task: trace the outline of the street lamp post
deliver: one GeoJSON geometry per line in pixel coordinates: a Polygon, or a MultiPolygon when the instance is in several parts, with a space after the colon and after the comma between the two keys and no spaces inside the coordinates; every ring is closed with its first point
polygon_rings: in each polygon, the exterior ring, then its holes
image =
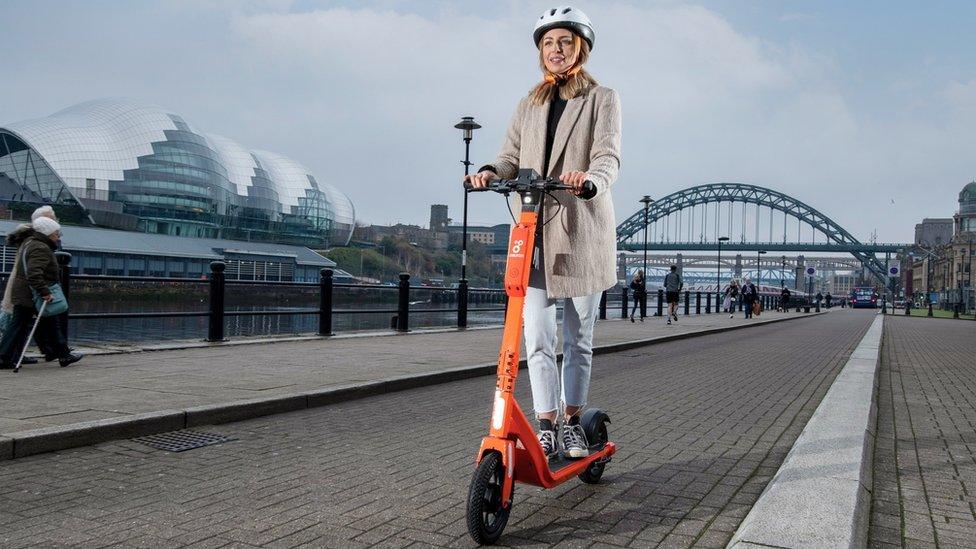
{"type": "Polygon", "coordinates": [[[644,205],[643,259],[642,295],[640,298],[640,304],[641,318],[646,318],[647,288],[648,264],[647,265],[648,243],[648,234],[649,212],[650,205],[654,201],[646,194],[639,202],[644,205]]]}
{"type": "Polygon", "coordinates": [[[761,278],[762,274],[761,269],[761,256],[767,253],[765,250],[757,251],[757,287],[761,289],[761,283],[762,279],[761,278]]]}
{"type": "MultiPolygon", "coordinates": [[[[721,250],[722,242],[728,241],[729,237],[724,236],[718,238],[718,247],[717,270],[717,282],[716,291],[717,299],[721,300],[721,250]]],[[[719,312],[718,300],[716,303],[716,312],[719,312]]]]}
{"type": "MultiPolygon", "coordinates": [[[[969,306],[969,294],[973,292],[972,278],[973,248],[972,248],[974,240],[971,233],[968,239],[968,263],[966,263],[966,267],[968,274],[966,301],[967,307],[969,306]]],[[[976,320],[976,307],[973,311],[973,320],[976,320]]]]}
{"type": "MultiPolygon", "coordinates": [[[[468,282],[466,278],[466,262],[467,256],[466,252],[467,236],[468,204],[468,195],[470,191],[465,188],[463,199],[462,251],[461,264],[461,276],[458,287],[458,313],[457,324],[459,328],[466,328],[467,322],[468,282]]],[[[470,160],[470,144],[472,140],[474,130],[481,128],[471,116],[462,117],[460,122],[453,127],[462,130],[463,138],[465,145],[465,157],[463,162],[465,176],[469,175],[469,169],[472,164],[470,160]]]]}

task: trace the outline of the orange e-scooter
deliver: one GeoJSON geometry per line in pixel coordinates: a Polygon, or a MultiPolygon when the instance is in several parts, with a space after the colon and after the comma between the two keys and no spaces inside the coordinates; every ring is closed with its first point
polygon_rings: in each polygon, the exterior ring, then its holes
{"type": "MultiPolygon", "coordinates": [[[[492,544],[500,537],[507,523],[512,506],[515,481],[550,489],[576,476],[586,483],[597,483],[616,448],[608,439],[607,429],[608,415],[597,409],[587,409],[580,418],[589,446],[589,456],[579,459],[568,459],[560,454],[547,459],[532,427],[514,397],[514,388],[519,369],[524,301],[534,257],[538,252],[534,241],[543,195],[572,188],[552,178],[541,178],[533,169],[520,169],[516,179],[509,180],[499,179],[493,181],[485,188],[468,190],[493,191],[509,196],[513,192],[520,197],[521,208],[520,219],[512,229],[509,243],[504,288],[509,299],[497,369],[497,380],[488,436],[483,438],[477,457],[477,466],[471,480],[467,502],[467,524],[470,535],[478,544],[492,544]]],[[[580,198],[591,199],[597,192],[592,182],[586,181],[580,198]]]]}

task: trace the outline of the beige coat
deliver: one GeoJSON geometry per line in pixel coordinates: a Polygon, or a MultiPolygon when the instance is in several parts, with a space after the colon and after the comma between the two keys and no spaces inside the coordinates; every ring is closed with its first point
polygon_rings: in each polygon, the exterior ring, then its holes
{"type": "MultiPolygon", "coordinates": [[[[617,178],[620,160],[621,121],[619,97],[615,90],[598,86],[568,101],[558,124],[551,154],[549,176],[555,177],[570,171],[584,171],[597,188],[597,194],[592,200],[582,200],[565,191],[555,193],[562,208],[551,198],[546,198],[544,204],[545,218],[556,215],[543,229],[544,264],[548,297],[553,298],[586,296],[610,288],[617,282],[615,265],[616,239],[615,217],[610,188],[617,178]]],[[[531,168],[542,173],[549,105],[533,106],[530,97],[525,97],[519,104],[510,124],[505,141],[496,160],[490,165],[501,178],[514,178],[519,168],[531,168]]]]}

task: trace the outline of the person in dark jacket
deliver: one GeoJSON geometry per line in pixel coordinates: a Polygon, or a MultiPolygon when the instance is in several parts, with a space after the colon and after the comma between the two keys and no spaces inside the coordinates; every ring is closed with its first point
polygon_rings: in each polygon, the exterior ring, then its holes
{"type": "Polygon", "coordinates": [[[758,296],[758,291],[755,285],[747,278],[741,289],[741,293],[743,301],[743,307],[745,310],[745,318],[748,319],[753,317],[753,306],[758,296]]]}
{"type": "MultiPolygon", "coordinates": [[[[60,271],[54,252],[60,240],[60,224],[43,216],[32,223],[32,230],[21,235],[25,237],[18,249],[19,264],[17,270],[11,273],[11,296],[13,312],[9,327],[0,340],[0,369],[12,369],[27,343],[27,339],[35,316],[38,312],[34,304],[34,292],[46,301],[54,299],[49,286],[59,282],[60,271]]],[[[57,358],[63,368],[81,359],[83,355],[71,353],[62,334],[57,316],[45,316],[38,323],[37,331],[57,358]]]]}
{"type": "MultiPolygon", "coordinates": [[[[632,291],[633,301],[633,306],[630,315],[630,319],[632,323],[635,322],[635,312],[642,303],[646,303],[646,291],[643,273],[643,270],[638,270],[630,283],[630,287],[632,291]]],[[[644,319],[643,309],[639,320],[643,323],[644,319]]]]}
{"type": "Polygon", "coordinates": [[[828,292],[825,297],[825,304],[827,309],[830,309],[832,305],[833,296],[831,295],[829,291],[828,292]]]}
{"type": "Polygon", "coordinates": [[[788,312],[788,309],[791,296],[791,293],[787,287],[783,287],[781,291],[780,302],[780,309],[784,312],[788,312]]]}

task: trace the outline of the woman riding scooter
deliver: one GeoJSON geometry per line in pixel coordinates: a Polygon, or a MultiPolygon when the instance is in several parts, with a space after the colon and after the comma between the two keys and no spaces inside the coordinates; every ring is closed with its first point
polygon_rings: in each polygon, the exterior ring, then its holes
{"type": "Polygon", "coordinates": [[[617,177],[620,160],[621,120],[618,93],[599,84],[584,68],[594,44],[595,33],[589,18],[577,8],[563,6],[546,10],[536,22],[533,38],[538,50],[543,79],[518,104],[497,160],[464,179],[474,188],[484,188],[495,178],[514,178],[520,168],[529,168],[573,186],[573,194],[580,195],[587,179],[595,185],[597,194],[591,201],[578,200],[564,190],[545,197],[538,227],[539,260],[532,270],[524,308],[524,333],[534,407],[539,423],[539,441],[548,457],[562,449],[566,458],[584,458],[588,452],[585,434],[579,423],[579,414],[587,403],[592,359],[593,329],[602,292],[616,283],[615,260],[616,242],[614,213],[610,189],[617,177]],[[556,365],[556,304],[564,299],[562,379],[556,365]],[[563,419],[557,443],[557,417],[561,411],[563,419]]]}

